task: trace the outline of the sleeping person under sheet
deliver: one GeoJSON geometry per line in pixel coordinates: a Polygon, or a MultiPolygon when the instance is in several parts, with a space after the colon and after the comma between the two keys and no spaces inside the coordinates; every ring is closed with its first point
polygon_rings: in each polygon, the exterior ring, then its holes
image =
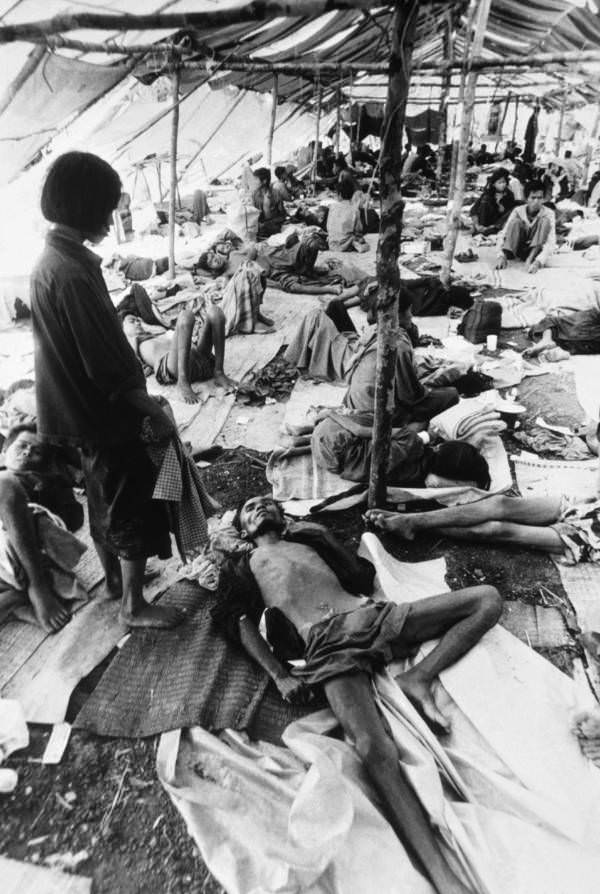
{"type": "Polygon", "coordinates": [[[398,685],[438,734],[449,731],[449,723],[434,703],[430,686],[441,671],[465,655],[498,620],[503,606],[496,589],[486,586],[473,587],[410,603],[375,602],[359,594],[373,591],[374,569],[371,563],[348,552],[327,530],[316,524],[298,524],[288,528],[279,505],[269,496],[246,499],[236,518],[243,537],[254,542],[255,550],[224,563],[221,580],[223,599],[212,611],[213,619],[270,675],[284,700],[302,699],[308,686],[322,685],[329,705],[362,759],[385,806],[393,827],[439,894],[466,894],[468,889],[448,865],[422,807],[401,769],[402,756],[382,721],[372,693],[371,678],[376,670],[395,658],[412,656],[423,642],[440,636],[440,641],[422,661],[396,678],[398,685]],[[271,648],[259,633],[258,623],[267,608],[267,631],[274,626],[287,633],[285,645],[271,648]],[[285,660],[304,657],[304,666],[289,672],[285,660]]]}

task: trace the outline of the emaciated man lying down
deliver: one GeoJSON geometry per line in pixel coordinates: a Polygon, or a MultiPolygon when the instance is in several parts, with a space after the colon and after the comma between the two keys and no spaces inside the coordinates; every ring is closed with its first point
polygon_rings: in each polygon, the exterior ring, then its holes
{"type": "Polygon", "coordinates": [[[412,656],[424,641],[440,637],[440,641],[424,660],[396,678],[399,686],[437,732],[448,731],[448,722],[435,706],[430,686],[440,672],[463,656],[500,619],[501,599],[495,588],[480,586],[400,605],[374,601],[362,595],[373,592],[374,570],[370,563],[349,553],[327,530],[316,524],[298,523],[287,527],[281,508],[270,496],[249,498],[238,512],[237,523],[243,537],[253,541],[256,549],[224,564],[221,578],[223,599],[213,610],[213,618],[270,675],[284,699],[301,698],[307,687],[322,684],[328,703],[365,764],[393,826],[439,894],[464,894],[467,890],[447,865],[425,813],[401,770],[402,755],[385,728],[372,695],[371,674],[391,660],[412,656]],[[274,652],[259,633],[258,623],[267,608],[267,632],[276,628],[287,633],[284,648],[273,643],[274,652]],[[305,659],[304,667],[288,671],[283,657],[305,659]]]}

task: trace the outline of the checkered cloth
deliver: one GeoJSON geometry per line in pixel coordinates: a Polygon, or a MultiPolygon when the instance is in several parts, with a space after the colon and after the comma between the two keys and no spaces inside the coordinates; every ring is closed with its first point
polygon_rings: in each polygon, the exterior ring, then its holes
{"type": "Polygon", "coordinates": [[[196,466],[184,449],[181,441],[176,434],[165,446],[148,445],[147,449],[150,457],[158,469],[158,473],[153,494],[153,499],[165,501],[168,505],[170,524],[181,556],[184,561],[192,559],[202,552],[208,541],[207,517],[213,513],[213,508],[196,466]]]}

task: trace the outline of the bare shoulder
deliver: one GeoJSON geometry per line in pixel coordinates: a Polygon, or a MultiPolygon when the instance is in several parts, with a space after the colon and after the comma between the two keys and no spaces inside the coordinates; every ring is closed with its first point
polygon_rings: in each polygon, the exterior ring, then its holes
{"type": "Polygon", "coordinates": [[[15,473],[6,469],[0,470],[0,487],[4,493],[8,493],[9,491],[24,490],[23,486],[18,477],[15,473]]]}

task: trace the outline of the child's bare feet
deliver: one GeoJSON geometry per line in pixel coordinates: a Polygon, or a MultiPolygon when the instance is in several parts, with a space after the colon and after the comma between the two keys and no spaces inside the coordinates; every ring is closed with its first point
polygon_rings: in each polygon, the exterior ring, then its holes
{"type": "Polygon", "coordinates": [[[185,383],[178,384],[178,390],[180,398],[187,404],[194,404],[201,401],[201,395],[193,390],[189,384],[185,383]]]}
{"type": "Polygon", "coordinates": [[[274,324],[274,320],[266,316],[260,312],[257,313],[256,321],[262,324],[266,327],[272,327],[274,324]]]}
{"type": "Polygon", "coordinates": [[[423,717],[436,735],[443,735],[450,733],[450,723],[438,709],[434,702],[429,683],[420,676],[417,670],[413,669],[397,676],[395,680],[399,687],[423,717]]]}
{"type": "Polygon", "coordinates": [[[56,632],[66,625],[71,617],[71,613],[55,596],[49,588],[45,589],[30,587],[28,593],[36,622],[48,633],[52,633],[56,632]]]}
{"type": "Polygon", "coordinates": [[[413,520],[410,514],[404,514],[387,510],[373,509],[367,511],[364,516],[365,521],[369,522],[375,527],[387,532],[390,532],[409,540],[414,539],[415,535],[413,520]]]}
{"type": "Polygon", "coordinates": [[[175,608],[157,605],[147,605],[134,613],[121,609],[120,616],[121,621],[131,627],[140,627],[171,628],[180,624],[185,620],[185,616],[179,609],[175,608]]]}

